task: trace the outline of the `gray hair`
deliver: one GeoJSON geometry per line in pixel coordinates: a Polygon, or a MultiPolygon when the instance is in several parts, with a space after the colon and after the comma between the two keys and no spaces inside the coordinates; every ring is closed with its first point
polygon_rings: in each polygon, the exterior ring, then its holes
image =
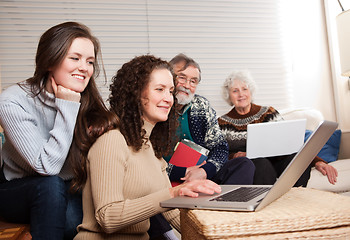
{"type": "Polygon", "coordinates": [[[249,90],[251,94],[252,101],[253,101],[257,87],[256,83],[248,70],[235,70],[226,78],[224,83],[222,87],[222,96],[225,101],[230,105],[233,106],[233,104],[230,99],[229,96],[229,92],[235,81],[239,81],[245,83],[248,87],[249,90]]]}
{"type": "Polygon", "coordinates": [[[201,79],[201,70],[199,64],[193,59],[189,57],[182,53],[181,53],[177,55],[172,59],[169,62],[172,67],[177,64],[179,63],[183,63],[184,65],[181,70],[182,71],[186,69],[190,66],[197,68],[199,71],[199,82],[201,79]]]}

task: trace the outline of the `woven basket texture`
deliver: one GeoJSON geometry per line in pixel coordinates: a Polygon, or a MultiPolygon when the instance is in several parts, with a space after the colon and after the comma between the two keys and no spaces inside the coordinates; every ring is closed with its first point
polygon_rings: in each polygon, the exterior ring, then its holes
{"type": "Polygon", "coordinates": [[[188,237],[187,232],[198,235],[196,239],[228,239],[232,238],[239,239],[289,239],[288,235],[294,239],[350,239],[350,197],[344,196],[329,192],[305,188],[292,188],[290,191],[263,209],[257,212],[235,212],[221,211],[199,210],[181,210],[181,230],[186,239],[193,239],[188,237]]]}

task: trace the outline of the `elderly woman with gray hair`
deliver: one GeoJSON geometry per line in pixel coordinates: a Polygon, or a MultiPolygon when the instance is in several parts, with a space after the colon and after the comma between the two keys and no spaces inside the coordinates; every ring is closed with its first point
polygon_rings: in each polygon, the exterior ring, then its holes
{"type": "MultiPolygon", "coordinates": [[[[283,119],[277,110],[270,106],[261,106],[253,103],[253,98],[257,87],[255,82],[248,70],[238,70],[232,72],[225,80],[222,90],[223,98],[233,107],[232,110],[218,119],[219,124],[222,131],[226,138],[229,145],[230,159],[237,157],[246,156],[246,147],[247,125],[250,124],[274,121],[279,121],[283,119]]],[[[251,159],[256,167],[254,179],[254,184],[272,185],[281,174],[293,158],[295,154],[290,155],[251,159]]],[[[337,177],[337,170],[333,167],[329,165],[321,158],[315,157],[312,163],[302,175],[294,186],[306,186],[310,176],[311,167],[313,166],[324,175],[327,175],[329,182],[335,185],[337,177]]]]}

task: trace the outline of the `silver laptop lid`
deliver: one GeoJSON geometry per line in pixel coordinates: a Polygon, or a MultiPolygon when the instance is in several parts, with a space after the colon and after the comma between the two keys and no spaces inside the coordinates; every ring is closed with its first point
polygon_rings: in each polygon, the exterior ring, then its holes
{"type": "Polygon", "coordinates": [[[196,198],[181,196],[163,201],[159,204],[163,207],[178,208],[204,209],[234,211],[257,211],[263,208],[287,192],[295,183],[327,141],[336,129],[338,125],[336,122],[323,121],[303,146],[301,150],[295,156],[282,174],[273,186],[269,185],[261,186],[262,187],[271,187],[271,190],[265,193],[251,201],[247,202],[224,202],[210,201],[214,198],[218,196],[241,187],[256,187],[260,185],[221,185],[223,190],[222,194],[207,195],[203,194],[196,198]]]}
{"type": "Polygon", "coordinates": [[[295,156],[276,182],[268,193],[255,210],[257,211],[261,209],[275,200],[284,194],[289,191],[299,178],[319,152],[326,143],[330,137],[338,127],[338,123],[325,120],[321,122],[317,128],[304,144],[302,148],[295,156]]]}

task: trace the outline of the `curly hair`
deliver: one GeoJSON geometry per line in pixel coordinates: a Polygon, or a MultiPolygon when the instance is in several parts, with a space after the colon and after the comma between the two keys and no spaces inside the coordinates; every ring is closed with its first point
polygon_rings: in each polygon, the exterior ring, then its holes
{"type": "MultiPolygon", "coordinates": [[[[145,136],[146,132],[143,128],[144,122],[142,116],[141,93],[147,86],[150,80],[150,76],[153,71],[157,69],[166,69],[173,74],[174,85],[175,83],[175,78],[171,67],[167,61],[161,59],[151,55],[143,55],[134,58],[130,61],[126,63],[117,71],[116,75],[112,77],[112,83],[110,86],[111,93],[108,100],[110,105],[110,110],[116,114],[120,120],[119,129],[125,138],[128,145],[132,147],[134,151],[139,151],[144,143],[148,141],[145,136]]],[[[169,153],[171,140],[175,135],[175,131],[177,127],[177,116],[174,108],[174,104],[168,116],[167,122],[158,122],[153,129],[149,139],[151,141],[156,157],[159,158],[169,153]]],[[[176,101],[175,96],[173,101],[176,101]]]]}

